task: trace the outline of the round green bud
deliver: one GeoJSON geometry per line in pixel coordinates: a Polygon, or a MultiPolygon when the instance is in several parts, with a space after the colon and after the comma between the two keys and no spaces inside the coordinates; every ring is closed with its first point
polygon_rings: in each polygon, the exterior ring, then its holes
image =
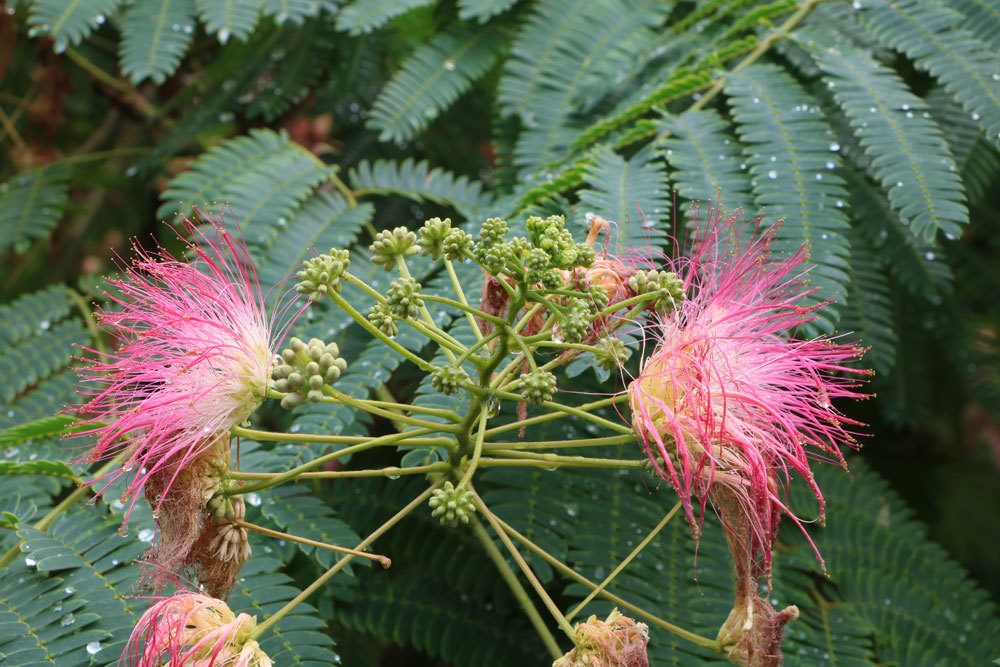
{"type": "Polygon", "coordinates": [[[444,252],[444,244],[451,231],[451,222],[450,218],[443,219],[435,217],[426,221],[419,231],[419,237],[418,244],[422,255],[429,255],[435,260],[439,260],[444,252]]]}
{"type": "Polygon", "coordinates": [[[386,306],[380,303],[376,303],[369,311],[366,318],[382,333],[391,338],[398,334],[398,328],[395,322],[395,318],[386,306]]]}
{"type": "Polygon", "coordinates": [[[390,287],[387,294],[387,309],[392,316],[399,319],[414,318],[418,315],[420,309],[423,305],[423,301],[419,296],[421,285],[411,278],[402,277],[395,280],[390,287]]]}
{"type": "Polygon", "coordinates": [[[652,270],[637,272],[629,281],[629,287],[638,294],[645,294],[656,293],[656,298],[654,302],[654,308],[660,315],[665,315],[675,311],[686,298],[683,283],[676,273],[661,271],[652,270]]]}
{"type": "Polygon", "coordinates": [[[503,218],[488,218],[482,225],[480,230],[479,245],[493,245],[497,243],[503,242],[509,231],[508,223],[503,218]]]}
{"type": "Polygon", "coordinates": [[[350,263],[348,250],[331,249],[329,252],[305,261],[301,270],[296,273],[300,281],[295,286],[297,292],[308,295],[310,300],[317,300],[325,295],[339,291],[342,277],[350,263]]]}
{"type": "Polygon", "coordinates": [[[595,346],[598,348],[594,353],[595,360],[600,367],[608,371],[614,371],[619,369],[627,362],[631,355],[631,350],[620,340],[611,336],[606,336],[598,341],[595,346]]]}
{"type": "Polygon", "coordinates": [[[542,370],[534,370],[520,376],[518,385],[522,396],[526,401],[535,404],[541,404],[552,399],[554,395],[556,387],[556,376],[550,372],[542,370]]]}
{"type": "Polygon", "coordinates": [[[467,524],[475,510],[475,506],[472,492],[460,488],[456,488],[451,481],[446,481],[443,486],[432,493],[429,504],[432,510],[432,516],[438,518],[442,525],[453,527],[463,524],[467,524]]]}
{"type": "Polygon", "coordinates": [[[539,248],[532,248],[524,259],[525,279],[529,284],[542,283],[551,272],[551,259],[548,253],[539,248]]]}
{"type": "Polygon", "coordinates": [[[347,368],[346,361],[339,356],[339,347],[334,343],[327,344],[318,338],[314,338],[306,342],[294,337],[289,342],[289,347],[280,353],[279,358],[283,363],[276,364],[272,369],[272,388],[287,395],[282,398],[282,407],[289,409],[296,407],[306,400],[315,402],[323,398],[323,387],[336,381],[347,368]]]}
{"type": "Polygon", "coordinates": [[[560,323],[559,333],[563,342],[572,343],[579,343],[584,339],[590,328],[593,315],[588,302],[580,298],[573,298],[564,318],[560,323]]]}
{"type": "Polygon", "coordinates": [[[473,240],[472,236],[463,230],[456,228],[452,228],[444,240],[442,250],[445,258],[451,261],[456,261],[462,259],[468,254],[472,253],[473,244],[473,240]]]}
{"type": "Polygon", "coordinates": [[[398,261],[417,252],[415,245],[417,239],[416,234],[405,227],[401,226],[391,230],[383,230],[378,233],[369,248],[373,255],[372,262],[377,265],[383,266],[387,271],[393,269],[398,261]]]}
{"type": "Polygon", "coordinates": [[[509,264],[513,261],[513,255],[511,249],[510,244],[505,242],[488,245],[480,243],[475,250],[475,258],[486,270],[495,275],[504,273],[509,264]]]}
{"type": "Polygon", "coordinates": [[[460,388],[463,383],[471,381],[466,371],[462,367],[451,365],[437,367],[431,374],[431,385],[438,391],[444,394],[449,395],[456,393],[460,388]]]}
{"type": "Polygon", "coordinates": [[[574,266],[586,267],[590,267],[596,259],[596,252],[593,247],[583,244],[576,244],[574,248],[576,256],[574,262],[574,266]]]}

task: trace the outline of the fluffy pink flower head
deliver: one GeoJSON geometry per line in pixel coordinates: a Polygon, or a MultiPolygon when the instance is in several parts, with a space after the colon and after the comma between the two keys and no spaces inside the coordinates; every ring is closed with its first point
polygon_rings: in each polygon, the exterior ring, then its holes
{"type": "Polygon", "coordinates": [[[191,667],[271,667],[273,663],[251,636],[256,626],[256,619],[243,612],[236,616],[222,600],[195,593],[185,592],[158,601],[145,612],[134,629],[118,664],[132,667],[160,667],[164,665],[191,667]]]}
{"type": "Polygon", "coordinates": [[[655,328],[658,344],[637,378],[628,386],[633,425],[656,471],[677,490],[696,535],[711,490],[721,486],[712,496],[728,530],[749,533],[740,537],[757,573],[770,573],[771,548],[783,512],[801,526],[801,520],[789,512],[781,491],[793,471],[803,477],[823,510],[823,497],[810,471],[810,456],[843,461],[841,446],[854,446],[851,428],[859,424],[840,413],[831,402],[840,398],[861,398],[847,362],[858,358],[863,350],[825,338],[803,339],[793,336],[796,329],[811,321],[818,306],[803,304],[810,291],[805,285],[805,248],[791,256],[771,256],[776,225],[748,239],[741,236],[736,213],[723,220],[718,210],[712,210],[688,257],[671,259],[666,269],[681,277],[687,298],[675,312],[660,318],[655,328]],[[696,518],[693,498],[701,505],[696,518]]]}
{"type": "Polygon", "coordinates": [[[222,217],[198,212],[207,222],[199,227],[185,218],[191,241],[184,241],[191,261],[174,259],[163,248],[151,253],[135,247],[136,259],[121,277],[110,281],[115,289],[107,295],[113,305],[98,312],[98,321],[118,339],[117,350],[90,363],[84,374],[88,386],[99,386],[80,411],[88,415],[98,439],[89,460],[105,460],[124,453],[124,465],[104,479],[106,488],[120,476],[131,474],[126,494],[134,504],[137,492],[153,477],[172,470],[162,492],[164,496],[178,473],[208,450],[235,425],[245,421],[265,397],[274,354],[272,350],[284,332],[276,332],[270,323],[253,263],[242,240],[224,228],[222,217]]]}

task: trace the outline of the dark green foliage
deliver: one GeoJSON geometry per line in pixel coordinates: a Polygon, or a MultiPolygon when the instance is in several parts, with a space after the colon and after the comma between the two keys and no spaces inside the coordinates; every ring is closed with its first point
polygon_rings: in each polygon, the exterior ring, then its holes
{"type": "MultiPolygon", "coordinates": [[[[742,209],[743,224],[780,225],[777,252],[807,251],[806,276],[821,318],[803,334],[828,333],[869,348],[861,365],[875,370],[869,403],[836,406],[869,426],[865,456],[995,593],[998,576],[986,529],[961,542],[962,526],[995,523],[991,473],[1000,407],[997,198],[1000,161],[1000,13],[989,0],[863,0],[858,2],[594,0],[130,0],[33,0],[0,17],[0,75],[0,148],[9,156],[0,178],[0,551],[27,542],[0,571],[0,665],[114,664],[145,600],[135,596],[133,560],[149,546],[153,517],[140,499],[126,537],[120,536],[120,482],[95,506],[75,505],[43,529],[34,526],[96,470],[81,459],[89,444],[58,412],[80,401],[75,358],[100,343],[84,313],[98,295],[94,283],[132,255],[127,236],[149,249],[154,235],[176,250],[174,215],[220,210],[244,232],[270,305],[292,296],[303,263],[334,248],[351,253],[349,271],[386,296],[397,276],[371,260],[370,245],[380,230],[417,229],[435,215],[475,238],[484,219],[502,216],[513,237],[525,234],[527,217],[566,216],[563,251],[583,241],[587,211],[614,221],[610,255],[655,270],[655,253],[684,253],[692,208],[742,209]]],[[[786,665],[980,665],[1000,656],[996,610],[875,472],[855,457],[850,476],[816,464],[828,505],[828,526],[808,525],[831,575],[826,579],[803,536],[787,521],[777,548],[772,601],[801,608],[785,642],[786,665]]],[[[392,569],[352,565],[260,638],[275,665],[379,665],[410,658],[457,666],[547,664],[535,631],[467,525],[443,528],[426,503],[370,548],[393,558],[392,569]]],[[[478,472],[474,487],[501,518],[594,583],[609,574],[677,501],[669,486],[644,474],[495,467],[478,472]]],[[[730,557],[710,506],[697,549],[681,514],[608,586],[611,592],[667,621],[712,638],[732,604],[730,557]]],[[[351,548],[427,486],[422,475],[396,479],[310,480],[247,496],[248,521],[351,548]]],[[[349,396],[399,400],[466,414],[470,397],[379,344],[327,299],[311,304],[288,334],[336,343],[348,366],[334,386],[349,396]]],[[[252,534],[253,553],[228,603],[263,622],[341,555],[252,534]]],[[[306,403],[286,412],[269,400],[253,417],[253,426],[296,434],[385,435],[398,425],[344,405],[306,403]]],[[[342,446],[244,441],[239,463],[244,471],[281,472],[342,446]]],[[[619,363],[597,384],[589,352],[558,380],[556,399],[572,404],[622,390],[619,363]]],[[[343,459],[345,469],[425,465],[449,459],[445,447],[384,447],[343,459]]],[[[717,658],[651,623],[653,665],[719,664],[717,658]]],[[[521,549],[564,612],[588,594],[588,587],[521,549]]],[[[396,342],[434,368],[454,368],[453,361],[399,317],[391,328],[396,342]]],[[[452,294],[451,278],[435,258],[405,257],[422,294],[452,294]]],[[[426,299],[423,303],[462,346],[476,341],[467,318],[426,299]]],[[[449,258],[470,304],[482,295],[483,270],[455,253],[449,258]]],[[[594,437],[571,418],[527,430],[526,440],[594,437]]],[[[555,260],[505,246],[504,256],[542,282],[555,260]]],[[[377,300],[343,280],[339,292],[364,315],[377,300]]],[[[490,419],[490,428],[540,408],[511,403],[490,419]]],[[[643,454],[632,444],[584,453],[634,459],[643,454]]],[[[637,341],[625,373],[634,373],[655,340],[637,341]]],[[[599,598],[573,619],[606,614],[614,604],[599,598]]],[[[538,375],[530,398],[551,397],[550,377],[538,375]]],[[[477,379],[481,370],[468,360],[454,376],[477,379]]],[[[816,509],[797,491],[791,501],[810,517],[816,509]]]]}

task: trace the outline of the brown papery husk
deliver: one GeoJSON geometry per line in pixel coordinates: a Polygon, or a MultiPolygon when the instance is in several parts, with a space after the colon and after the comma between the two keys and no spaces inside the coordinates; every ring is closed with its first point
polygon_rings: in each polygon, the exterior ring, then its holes
{"type": "Polygon", "coordinates": [[[574,629],[576,647],[560,658],[553,662],[553,667],[648,667],[647,647],[649,636],[647,626],[623,615],[615,608],[604,621],[592,615],[585,623],[577,624],[574,629]]]}

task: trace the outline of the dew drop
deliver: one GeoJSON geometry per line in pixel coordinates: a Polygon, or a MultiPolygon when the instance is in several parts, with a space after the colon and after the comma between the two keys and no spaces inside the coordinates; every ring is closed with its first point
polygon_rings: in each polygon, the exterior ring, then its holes
{"type": "Polygon", "coordinates": [[[759,104],[760,100],[757,96],[752,99],[752,103],[755,104],[759,104]]]}
{"type": "Polygon", "coordinates": [[[257,507],[261,505],[261,497],[256,493],[250,493],[245,496],[246,502],[252,506],[257,507]]]}
{"type": "Polygon", "coordinates": [[[153,529],[148,528],[144,528],[139,531],[138,535],[138,539],[142,542],[148,543],[152,542],[155,533],[153,529]]]}
{"type": "Polygon", "coordinates": [[[825,165],[827,169],[831,170],[835,168],[835,163],[831,161],[827,161],[825,165]]]}
{"type": "Polygon", "coordinates": [[[844,207],[844,203],[842,200],[838,200],[835,202],[835,206],[838,208],[842,208],[844,207]]]}
{"type": "Polygon", "coordinates": [[[981,117],[979,113],[974,112],[971,114],[971,118],[975,121],[979,121],[981,117]]]}
{"type": "Polygon", "coordinates": [[[449,59],[450,60],[446,60],[443,64],[444,69],[448,71],[454,71],[456,67],[455,63],[453,60],[449,59]]]}
{"type": "Polygon", "coordinates": [[[220,43],[225,44],[228,40],[231,32],[227,28],[223,28],[218,31],[217,35],[220,43]]]}
{"type": "Polygon", "coordinates": [[[44,320],[39,323],[39,327],[42,331],[46,331],[50,329],[52,323],[48,320],[44,320]]]}
{"type": "Polygon", "coordinates": [[[935,253],[931,251],[928,251],[925,255],[925,259],[928,261],[934,261],[936,257],[935,253]]]}
{"type": "Polygon", "coordinates": [[[64,591],[67,595],[71,595],[75,593],[75,588],[71,587],[65,587],[64,591]]]}
{"type": "Polygon", "coordinates": [[[64,627],[74,624],[76,620],[72,612],[71,612],[62,616],[60,621],[60,625],[64,627]]]}
{"type": "Polygon", "coordinates": [[[89,655],[94,655],[101,651],[103,647],[99,641],[91,641],[86,646],[86,650],[89,655]]]}
{"type": "Polygon", "coordinates": [[[833,152],[835,152],[839,151],[841,147],[838,143],[831,143],[829,146],[829,150],[833,152]]]}
{"type": "Polygon", "coordinates": [[[28,556],[29,557],[25,557],[24,561],[26,566],[29,567],[33,567],[37,564],[37,560],[35,558],[28,556]]]}
{"type": "Polygon", "coordinates": [[[767,175],[771,179],[776,179],[778,175],[777,171],[775,170],[770,170],[767,175]]]}

